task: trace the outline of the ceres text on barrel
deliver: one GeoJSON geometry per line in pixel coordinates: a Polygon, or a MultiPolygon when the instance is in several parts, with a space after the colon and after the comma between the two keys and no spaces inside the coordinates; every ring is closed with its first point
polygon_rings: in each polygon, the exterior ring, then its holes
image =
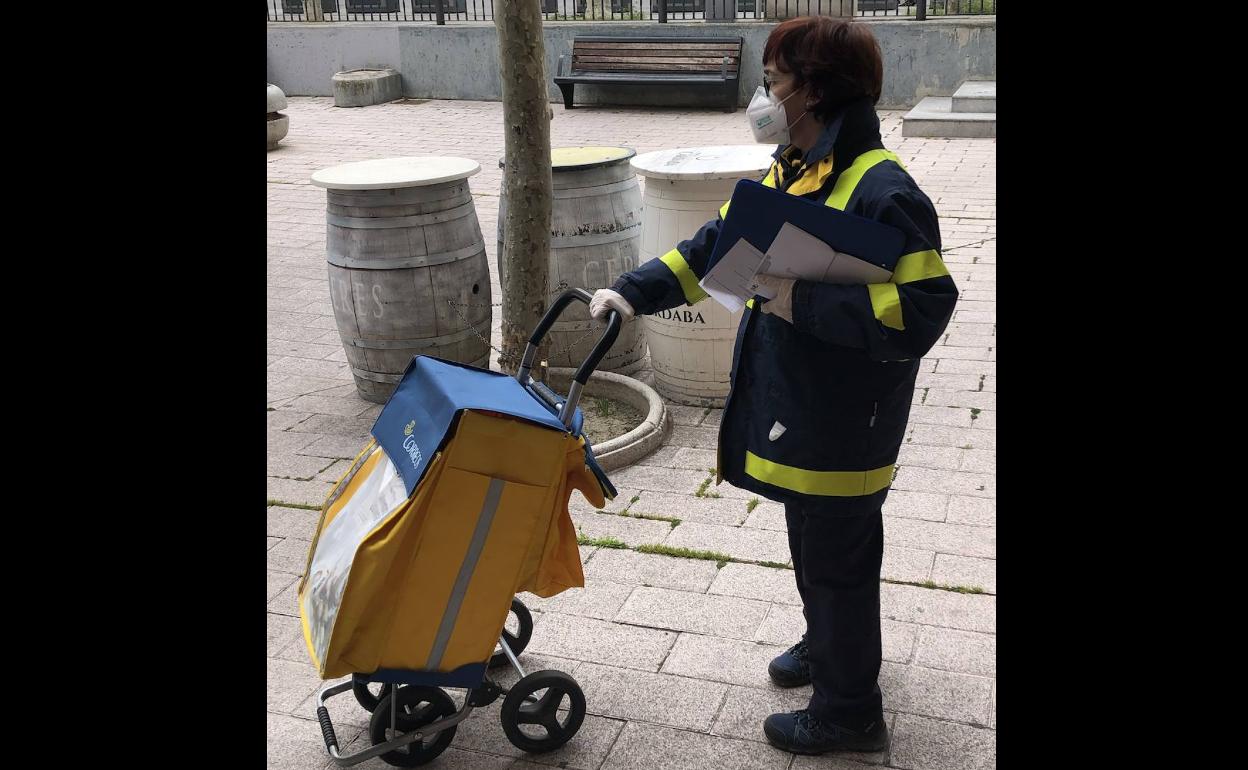
{"type": "Polygon", "coordinates": [[[411,157],[347,164],[316,172],[311,181],[327,189],[327,257],[331,299],[337,327],[361,397],[379,403],[387,400],[414,356],[423,354],[487,368],[491,319],[491,290],[484,242],[467,178],[480,170],[479,163],[463,158],[411,157]]]}
{"type": "MultiPolygon", "coordinates": [[[[704,223],[715,218],[740,178],[760,179],[769,167],[774,146],[747,145],[676,149],[649,153],[635,157],[631,163],[645,179],[644,206],[641,258],[643,262],[662,256],[682,241],[693,236],[704,223]]],[[[722,407],[729,391],[733,345],[743,310],[732,314],[712,299],[705,299],[695,305],[684,305],[645,317],[646,333],[657,391],[667,399],[686,405],[722,407]]]]}
{"type": "MultiPolygon", "coordinates": [[[[638,267],[642,222],[642,203],[638,181],[628,161],[636,152],[625,147],[571,147],[551,149],[553,190],[548,290],[550,299],[573,286],[591,291],[610,286],[619,275],[638,267]]],[[[551,328],[548,362],[553,367],[579,367],[601,334],[601,325],[589,318],[586,306],[574,302],[551,328]]],[[[627,375],[641,367],[645,352],[645,339],[639,319],[624,324],[616,341],[597,368],[627,375]]],[[[503,236],[509,202],[503,189],[498,216],[498,245],[500,280],[505,281],[505,247],[503,236]]]]}

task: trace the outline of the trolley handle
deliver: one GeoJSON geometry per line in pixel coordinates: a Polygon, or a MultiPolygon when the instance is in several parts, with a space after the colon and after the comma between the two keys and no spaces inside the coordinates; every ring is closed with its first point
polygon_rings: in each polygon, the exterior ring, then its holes
{"type": "Polygon", "coordinates": [[[335,757],[338,743],[327,708],[320,704],[317,710],[318,721],[320,725],[327,750],[335,757]]]}
{"type": "MultiPolygon", "coordinates": [[[[575,409],[579,401],[582,389],[597,366],[616,340],[623,322],[618,312],[612,309],[608,311],[606,330],[587,357],[576,371],[566,399],[560,409],[559,418],[566,427],[570,427],[575,409]]],[[[563,292],[552,304],[537,326],[530,338],[516,376],[518,382],[527,386],[533,384],[530,373],[540,343],[564,309],[575,299],[588,305],[593,297],[589,292],[580,288],[572,288],[563,292]]]]}

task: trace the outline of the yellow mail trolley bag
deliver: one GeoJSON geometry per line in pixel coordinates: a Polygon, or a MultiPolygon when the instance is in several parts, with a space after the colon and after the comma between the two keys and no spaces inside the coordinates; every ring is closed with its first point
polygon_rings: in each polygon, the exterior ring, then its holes
{"type": "Polygon", "coordinates": [[[582,434],[583,416],[577,406],[584,383],[619,334],[620,319],[613,311],[602,338],[577,371],[566,399],[531,378],[530,371],[538,343],[571,300],[590,301],[588,292],[573,288],[559,297],[534,332],[516,377],[425,356],[415,357],[372,428],[372,438],[332,490],[323,508],[299,590],[300,616],[309,653],[322,679],[350,678],[324,687],[318,695],[318,716],[329,755],[342,767],[377,756],[395,766],[417,766],[432,760],[450,744],[456,727],[473,709],[506,695],[500,714],[506,735],[518,748],[535,753],[559,748],[574,736],[584,718],[586,703],[579,685],[564,672],[544,671],[526,674],[517,658],[532,633],[532,616],[515,594],[526,591],[545,598],[584,584],[576,533],[566,507],[574,488],[597,508],[616,495],[582,434]],[[371,748],[342,756],[325,700],[349,689],[369,712],[371,748]],[[489,665],[508,662],[517,669],[521,681],[506,691],[488,677],[489,665]],[[442,688],[468,690],[460,708],[442,688]],[[513,613],[520,626],[514,633],[504,627],[513,613]]]}

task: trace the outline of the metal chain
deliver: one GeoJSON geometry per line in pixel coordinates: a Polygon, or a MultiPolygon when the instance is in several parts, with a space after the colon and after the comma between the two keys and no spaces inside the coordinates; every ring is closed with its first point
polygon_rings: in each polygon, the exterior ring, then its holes
{"type": "MultiPolygon", "coordinates": [[[[490,340],[478,333],[475,327],[458,308],[482,308],[489,307],[491,311],[495,307],[501,307],[501,303],[497,305],[485,305],[481,303],[459,303],[449,299],[446,301],[473,335],[486,344],[488,348],[498,353],[501,361],[506,354],[501,350],[491,344],[490,340]]],[[[600,335],[600,330],[590,329],[589,331],[561,345],[556,345],[554,339],[548,338],[555,348],[555,352],[564,354],[570,359],[574,358],[574,349],[584,341],[600,335]]],[[[560,285],[548,294],[548,299],[563,293],[568,287],[566,282],[560,282],[560,285]]]]}
{"type": "Polygon", "coordinates": [[[954,250],[974,246],[991,241],[995,240],[997,236],[993,236],[981,240],[963,244],[943,250],[943,253],[947,253],[954,250]]]}
{"type": "Polygon", "coordinates": [[[448,299],[447,302],[458,316],[468,330],[481,341],[490,349],[500,354],[500,356],[505,355],[503,351],[492,345],[489,339],[484,337],[477,331],[475,326],[459,309],[460,307],[467,308],[471,308],[475,307],[479,308],[488,307],[492,312],[493,305],[486,305],[478,303],[458,303],[448,299]]]}

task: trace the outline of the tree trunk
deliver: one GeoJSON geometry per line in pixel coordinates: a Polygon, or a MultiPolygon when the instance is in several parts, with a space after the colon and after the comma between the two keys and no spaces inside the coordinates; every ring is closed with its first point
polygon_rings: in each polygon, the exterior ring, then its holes
{"type": "MultiPolygon", "coordinates": [[[[505,132],[505,162],[503,185],[509,203],[503,231],[504,247],[499,254],[502,285],[502,350],[499,363],[504,371],[515,374],[529,337],[547,308],[551,218],[553,193],[550,147],[550,118],[540,0],[496,0],[495,24],[498,31],[505,132]]],[[[540,354],[533,376],[545,379],[540,354]]]]}

